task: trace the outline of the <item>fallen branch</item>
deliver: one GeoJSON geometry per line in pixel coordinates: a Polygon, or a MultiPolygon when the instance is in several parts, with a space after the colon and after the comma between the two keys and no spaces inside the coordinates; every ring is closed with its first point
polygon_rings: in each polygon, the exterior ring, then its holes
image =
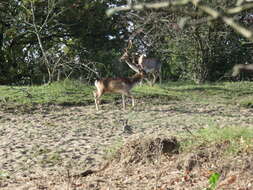
{"type": "Polygon", "coordinates": [[[83,172],[82,173],[71,176],[72,177],[76,178],[81,177],[86,177],[95,173],[96,173],[100,172],[104,170],[109,166],[109,162],[107,162],[101,169],[95,170],[90,170],[90,169],[83,172]]]}

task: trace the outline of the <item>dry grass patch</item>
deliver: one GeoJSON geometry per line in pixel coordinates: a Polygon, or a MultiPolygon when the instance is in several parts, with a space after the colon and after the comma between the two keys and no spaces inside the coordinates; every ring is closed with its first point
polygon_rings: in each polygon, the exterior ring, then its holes
{"type": "Polygon", "coordinates": [[[252,169],[250,164],[253,160],[250,150],[239,151],[234,155],[228,155],[223,153],[230,147],[230,141],[226,140],[218,143],[204,144],[192,148],[191,152],[179,152],[180,144],[176,138],[172,137],[163,138],[155,137],[149,138],[139,138],[126,142],[118,151],[113,159],[104,169],[84,178],[87,189],[99,189],[103,188],[118,189],[157,189],[161,190],[168,189],[203,189],[207,190],[216,189],[241,189],[248,190],[253,188],[253,176],[252,169]],[[216,175],[221,176],[214,181],[213,179],[216,175]]]}
{"type": "Polygon", "coordinates": [[[135,136],[120,147],[111,160],[101,163],[101,166],[93,170],[88,170],[79,175],[72,175],[76,172],[72,170],[63,172],[58,175],[40,177],[36,179],[28,178],[22,182],[20,182],[18,186],[12,185],[5,189],[19,189],[23,188],[32,189],[39,189],[60,190],[67,189],[71,190],[88,189],[86,190],[104,189],[119,190],[124,189],[147,190],[187,189],[192,190],[199,189],[203,190],[226,189],[236,189],[249,190],[253,188],[253,176],[251,163],[253,162],[252,151],[246,150],[242,150],[234,155],[225,155],[224,151],[230,146],[229,139],[218,143],[204,144],[193,147],[191,152],[180,152],[180,147],[181,141],[174,137],[162,137],[152,136],[143,138],[135,136]],[[216,175],[220,176],[212,185],[211,180],[216,175]]]}
{"type": "Polygon", "coordinates": [[[124,164],[124,165],[141,163],[142,164],[149,163],[153,163],[157,160],[160,159],[161,155],[166,155],[178,153],[180,145],[176,138],[174,137],[168,137],[164,138],[158,137],[155,138],[150,137],[146,138],[138,138],[128,142],[123,145],[116,153],[113,159],[113,162],[120,163],[124,164]]]}

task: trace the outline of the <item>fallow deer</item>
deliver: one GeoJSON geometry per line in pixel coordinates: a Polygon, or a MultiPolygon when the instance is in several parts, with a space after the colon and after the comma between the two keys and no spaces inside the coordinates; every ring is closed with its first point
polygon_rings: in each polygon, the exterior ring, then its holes
{"type": "Polygon", "coordinates": [[[142,54],[138,59],[138,63],[140,66],[146,73],[150,73],[153,77],[153,81],[151,82],[152,86],[156,81],[159,76],[159,82],[161,85],[162,79],[161,66],[162,66],[161,62],[158,59],[154,58],[144,58],[144,54],[142,54]]]}
{"type": "Polygon", "coordinates": [[[248,72],[253,73],[253,64],[236,64],[235,66],[234,64],[232,76],[234,77],[238,76],[241,72],[248,72]]]}
{"type": "Polygon", "coordinates": [[[162,64],[158,59],[154,58],[144,58],[144,54],[143,54],[138,58],[138,62],[136,65],[136,57],[132,55],[131,57],[128,51],[132,46],[132,42],[130,40],[127,48],[125,48],[125,51],[123,55],[120,59],[121,61],[125,61],[131,69],[132,69],[136,71],[134,68],[137,66],[144,70],[147,74],[151,74],[153,77],[153,79],[151,83],[153,85],[156,81],[159,76],[159,81],[161,85],[162,79],[161,70],[162,64]]]}
{"type": "Polygon", "coordinates": [[[134,66],[133,66],[136,71],[138,71],[134,76],[130,77],[107,78],[106,78],[98,80],[95,81],[95,86],[97,90],[93,92],[94,97],[95,101],[95,105],[97,110],[99,110],[98,104],[100,104],[100,97],[105,93],[120,93],[122,96],[123,109],[125,110],[126,106],[125,101],[125,96],[130,96],[132,100],[132,107],[136,106],[135,105],[134,98],[130,91],[136,84],[142,80],[145,75],[145,71],[142,70],[134,66]]]}

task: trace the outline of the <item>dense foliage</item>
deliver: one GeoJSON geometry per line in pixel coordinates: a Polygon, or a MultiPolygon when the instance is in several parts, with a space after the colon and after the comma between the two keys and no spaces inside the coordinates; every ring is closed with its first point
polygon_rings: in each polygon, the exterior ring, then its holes
{"type": "MultiPolygon", "coordinates": [[[[163,63],[163,78],[169,80],[192,80],[198,83],[226,79],[226,74],[230,72],[233,65],[247,62],[251,63],[252,45],[228,26],[218,20],[212,21],[207,15],[191,5],[158,9],[133,10],[125,12],[119,12],[110,17],[105,14],[106,10],[111,7],[125,5],[128,1],[120,0],[29,0],[6,0],[0,2],[0,84],[39,84],[67,78],[76,78],[89,82],[98,77],[122,75],[131,75],[130,70],[125,63],[120,63],[119,59],[130,38],[133,42],[133,51],[146,54],[151,57],[158,57],[163,63]]],[[[208,0],[208,6],[221,11],[235,6],[237,1],[225,0],[208,0]]],[[[232,15],[236,22],[247,27],[251,26],[251,9],[232,15]]],[[[152,0],[142,2],[157,2],[152,0]]]]}

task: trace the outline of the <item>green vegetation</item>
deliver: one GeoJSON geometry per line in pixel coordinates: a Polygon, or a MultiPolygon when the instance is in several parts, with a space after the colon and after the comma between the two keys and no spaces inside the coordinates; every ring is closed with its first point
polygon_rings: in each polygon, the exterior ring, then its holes
{"type": "MultiPolygon", "coordinates": [[[[61,151],[58,147],[50,146],[61,137],[73,140],[74,147],[82,149],[79,154],[84,158],[84,153],[87,148],[95,150],[93,155],[104,152],[103,158],[110,160],[117,157],[117,151],[123,148],[123,143],[132,135],[123,132],[121,119],[128,120],[134,135],[140,134],[140,138],[146,135],[171,135],[176,137],[180,145],[179,157],[187,155],[202,153],[208,155],[210,159],[206,162],[210,162],[217,158],[221,161],[240,156],[252,155],[253,149],[253,136],[251,110],[241,106],[248,107],[253,104],[253,84],[249,82],[231,82],[209,83],[198,85],[191,82],[170,82],[152,86],[146,84],[137,86],[132,90],[137,100],[136,108],[127,107],[126,111],[121,110],[121,105],[110,107],[114,102],[121,103],[121,96],[116,94],[105,94],[102,98],[103,110],[96,112],[92,92],[95,88],[89,85],[72,80],[65,80],[60,82],[54,82],[49,85],[33,86],[0,86],[0,108],[4,115],[0,119],[3,124],[3,137],[9,127],[13,133],[23,131],[28,141],[36,140],[34,147],[25,150],[20,163],[25,163],[32,159],[41,167],[48,167],[59,166],[66,162],[67,154],[74,155],[75,151],[66,154],[65,150],[67,146],[70,150],[74,150],[71,143],[62,143],[61,151]],[[36,114],[22,114],[24,106],[27,112],[36,109],[36,114]],[[14,131],[12,122],[19,123],[19,127],[14,131]],[[43,143],[38,143],[42,134],[46,134],[43,143]],[[60,107],[59,111],[49,111],[53,107],[60,107]],[[9,112],[8,108],[15,108],[15,112],[9,112]],[[17,117],[12,113],[22,113],[17,117]],[[29,118],[23,122],[19,122],[28,116],[29,118]],[[42,146],[44,142],[48,142],[48,146],[42,146]],[[27,133],[28,129],[32,131],[27,133]],[[53,134],[47,137],[49,133],[53,134]]],[[[218,174],[224,175],[223,171],[210,167],[205,171],[206,185],[203,189],[214,190],[221,183],[218,174]]],[[[4,179],[12,175],[3,170],[0,174],[0,179],[4,179]]],[[[23,142],[22,135],[17,135],[19,141],[23,142]]],[[[183,168],[188,159],[182,161],[183,168]]],[[[92,155],[87,161],[93,159],[92,155]]],[[[206,163],[206,167],[211,166],[206,163]]]]}
{"type": "Polygon", "coordinates": [[[92,98],[92,93],[91,95],[92,87],[88,86],[75,81],[65,80],[61,82],[55,82],[51,85],[31,86],[0,86],[0,92],[1,102],[6,104],[11,103],[15,103],[16,105],[39,104],[57,104],[68,105],[83,104],[87,104],[92,98]]]}
{"type": "Polygon", "coordinates": [[[209,190],[215,190],[215,188],[219,180],[221,174],[217,173],[214,173],[210,176],[209,180],[210,188],[206,189],[209,190]]]}
{"type": "MultiPolygon", "coordinates": [[[[144,99],[147,103],[145,104],[170,104],[170,102],[177,101],[184,103],[185,100],[190,100],[197,104],[207,104],[205,105],[216,103],[238,105],[249,107],[253,106],[253,84],[249,82],[225,82],[200,85],[194,85],[193,83],[171,82],[166,84],[150,86],[146,85],[138,86],[134,87],[133,94],[139,99],[144,99]]],[[[93,86],[89,86],[79,82],[71,80],[65,80],[60,82],[55,82],[50,85],[34,86],[0,86],[0,104],[9,107],[24,106],[28,107],[35,104],[44,104],[63,105],[68,106],[73,105],[89,105],[93,104],[93,97],[92,92],[95,88],[93,86]]],[[[227,151],[230,152],[238,152],[245,145],[240,143],[243,141],[248,146],[250,146],[253,135],[252,129],[240,126],[227,126],[222,128],[214,121],[208,117],[205,122],[208,126],[208,127],[195,132],[193,138],[187,138],[187,142],[185,143],[185,147],[194,147],[199,146],[204,143],[220,143],[227,140],[231,143],[227,151]]],[[[118,99],[121,101],[121,96],[116,94],[105,94],[102,98],[102,103],[111,103],[118,99]]],[[[107,150],[108,154],[113,154],[115,147],[111,150],[107,150]]]]}
{"type": "MultiPolygon", "coordinates": [[[[206,104],[216,103],[237,104],[246,107],[252,107],[253,103],[253,84],[249,82],[226,82],[197,85],[187,82],[184,83],[180,82],[170,82],[159,85],[150,86],[146,85],[136,86],[133,91],[133,94],[138,98],[152,99],[152,103],[166,104],[172,101],[179,101],[190,100],[197,103],[206,104]]],[[[68,105],[87,105],[93,103],[93,97],[92,92],[95,87],[71,80],[66,80],[59,82],[55,82],[50,85],[32,86],[0,86],[0,103],[6,105],[11,105],[16,106],[20,105],[43,104],[68,105]]],[[[121,99],[121,96],[116,94],[105,94],[102,98],[103,102],[111,102],[116,100],[114,99],[121,99]]]]}
{"type": "MultiPolygon", "coordinates": [[[[216,81],[227,80],[234,65],[239,64],[252,63],[252,47],[245,38],[240,35],[228,24],[224,24],[223,19],[214,19],[210,22],[206,19],[208,15],[191,3],[184,6],[173,6],[156,10],[148,9],[117,12],[109,17],[105,14],[109,8],[126,6],[126,0],[101,0],[93,1],[67,0],[57,1],[27,0],[17,1],[0,1],[0,85],[16,85],[49,83],[67,78],[76,79],[81,77],[88,82],[92,81],[100,75],[104,77],[129,74],[130,70],[126,64],[119,61],[119,57],[123,54],[124,50],[127,46],[127,41],[131,38],[133,46],[131,50],[134,55],[144,53],[149,57],[159,58],[163,64],[163,70],[162,74],[164,79],[181,80],[190,80],[200,83],[208,81],[216,81]],[[166,22],[170,23],[168,27],[166,22]]],[[[251,25],[251,5],[245,11],[236,0],[214,0],[212,1],[203,1],[201,5],[209,7],[232,18],[235,17],[242,18],[235,21],[240,25],[246,27],[251,25]],[[227,12],[231,7],[241,11],[231,13],[227,12]]],[[[252,77],[244,73],[241,78],[248,79],[252,77]]],[[[143,3],[148,1],[132,1],[133,4],[143,3]]]]}
{"type": "MultiPolygon", "coordinates": [[[[68,140],[76,140],[74,144],[61,143],[71,150],[66,154],[79,160],[75,153],[80,154],[80,161],[88,165],[93,163],[93,158],[83,159],[84,152],[74,151],[77,147],[85,151],[93,149],[89,154],[100,154],[99,148],[103,148],[107,158],[113,157],[130,133],[125,135],[119,127],[121,119],[128,121],[133,129],[133,134],[159,134],[179,135],[183,156],[188,151],[197,152],[202,146],[212,153],[214,148],[220,149],[220,157],[253,151],[252,113],[253,103],[253,82],[227,82],[233,80],[241,80],[252,81],[252,69],[245,69],[242,65],[252,66],[253,61],[252,50],[252,21],[253,3],[249,1],[230,0],[194,1],[163,1],[171,5],[161,8],[150,9],[145,3],[156,3],[161,1],[91,0],[87,1],[75,0],[54,0],[48,1],[38,0],[0,1],[0,120],[2,124],[0,130],[3,151],[8,153],[2,155],[2,165],[11,170],[0,170],[0,180],[11,177],[18,166],[15,162],[25,165],[32,164],[36,166],[36,160],[43,168],[59,164],[65,166],[65,152],[58,150],[53,150],[55,142],[68,136],[68,140]],[[163,84],[151,86],[147,85],[136,86],[133,90],[137,106],[132,109],[127,104],[127,110],[121,111],[121,95],[113,94],[104,94],[101,101],[105,109],[95,110],[92,84],[95,79],[105,77],[119,77],[130,76],[134,73],[121,58],[127,48],[130,63],[141,63],[139,57],[144,54],[149,58],[154,58],[162,62],[162,74],[163,84]],[[9,156],[19,150],[28,142],[36,145],[26,149],[15,157],[9,156]],[[105,14],[109,9],[119,7],[125,9],[109,16],[105,14]],[[103,144],[114,140],[113,145],[106,149],[103,144]],[[140,4],[144,5],[142,9],[134,9],[140,4]],[[14,148],[10,140],[19,145],[14,148]]],[[[209,180],[209,190],[215,190],[223,171],[213,170],[209,180]]],[[[71,182],[69,187],[79,188],[79,184],[71,182]]],[[[147,178],[139,175],[136,179],[143,182],[147,178]]],[[[95,186],[85,182],[86,188],[95,186]]],[[[163,177],[162,172],[154,178],[163,177]]],[[[24,175],[29,179],[38,177],[24,175]]],[[[51,189],[41,185],[37,188],[51,189]]],[[[155,189],[164,189],[156,184],[155,189]]],[[[0,181],[0,188],[6,185],[0,181]]],[[[127,183],[131,185],[128,175],[127,183]]],[[[117,175],[117,185],[120,180],[117,175]]],[[[97,185],[102,184],[102,179],[97,185]]],[[[78,164],[78,170],[82,166],[78,164]]]]}
{"type": "Polygon", "coordinates": [[[204,146],[216,145],[226,147],[224,151],[224,154],[236,154],[240,152],[247,151],[252,151],[253,149],[253,132],[252,127],[234,126],[218,127],[220,126],[209,126],[209,127],[202,129],[198,130],[191,135],[187,134],[187,137],[183,144],[182,149],[184,151],[188,151],[193,149],[194,148],[204,146]]]}
{"type": "Polygon", "coordinates": [[[109,160],[115,157],[115,156],[117,152],[123,145],[123,140],[120,138],[116,140],[112,145],[108,147],[104,150],[105,154],[104,158],[105,157],[108,161],[109,160]]]}

